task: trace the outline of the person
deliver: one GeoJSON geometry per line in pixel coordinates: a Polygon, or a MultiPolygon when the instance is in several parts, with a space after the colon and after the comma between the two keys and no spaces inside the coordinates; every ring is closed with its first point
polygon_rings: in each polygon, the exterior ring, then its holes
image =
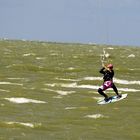
{"type": "Polygon", "coordinates": [[[103,67],[99,72],[104,75],[103,78],[104,81],[102,86],[98,89],[98,93],[105,97],[105,99],[104,99],[106,102],[110,100],[109,99],[108,95],[103,92],[104,91],[108,89],[109,88],[113,88],[114,91],[117,95],[119,99],[121,96],[121,94],[119,94],[117,89],[114,83],[113,82],[113,78],[114,74],[113,65],[112,64],[108,64],[106,67],[104,64],[102,65],[103,67]]]}

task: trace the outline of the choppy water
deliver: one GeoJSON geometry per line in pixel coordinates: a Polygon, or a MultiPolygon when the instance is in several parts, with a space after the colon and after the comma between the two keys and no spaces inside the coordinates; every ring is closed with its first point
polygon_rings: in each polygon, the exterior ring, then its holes
{"type": "MultiPolygon", "coordinates": [[[[138,48],[94,46],[95,45],[65,44],[58,44],[39,42],[9,41],[0,41],[0,65],[1,63],[0,72],[0,140],[81,140],[140,140],[140,119],[139,115],[140,109],[140,66],[140,49],[138,48]],[[102,84],[102,78],[98,71],[101,67],[100,58],[103,52],[103,47],[106,52],[108,58],[107,60],[115,65],[115,70],[116,74],[114,80],[120,93],[128,93],[128,97],[124,100],[119,102],[101,106],[96,103],[101,97],[97,92],[98,87],[102,84]]],[[[115,94],[111,89],[106,92],[111,95],[115,94]]]]}

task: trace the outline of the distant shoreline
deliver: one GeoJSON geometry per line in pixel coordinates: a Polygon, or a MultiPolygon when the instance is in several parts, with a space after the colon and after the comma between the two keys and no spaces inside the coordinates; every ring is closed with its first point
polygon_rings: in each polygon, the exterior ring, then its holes
{"type": "Polygon", "coordinates": [[[65,44],[70,45],[92,45],[97,46],[112,47],[129,47],[132,48],[130,47],[135,48],[140,48],[140,46],[136,46],[126,45],[118,45],[104,44],[93,43],[91,42],[87,43],[73,42],[61,42],[57,41],[59,42],[55,41],[51,41],[39,40],[35,40],[21,39],[14,39],[4,38],[0,38],[0,41],[13,41],[11,42],[16,41],[20,42],[18,41],[25,42],[29,42],[42,43],[57,44],[63,44],[67,45],[65,44]]]}

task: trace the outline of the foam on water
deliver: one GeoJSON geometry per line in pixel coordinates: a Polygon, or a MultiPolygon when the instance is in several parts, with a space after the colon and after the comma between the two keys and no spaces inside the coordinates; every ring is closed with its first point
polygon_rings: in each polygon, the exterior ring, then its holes
{"type": "Polygon", "coordinates": [[[72,110],[78,108],[76,107],[67,107],[64,109],[68,110],[72,110]]]}
{"type": "MultiPolygon", "coordinates": [[[[97,90],[99,87],[99,86],[85,85],[80,85],[76,87],[78,88],[82,88],[93,89],[97,90]]],[[[132,92],[139,92],[140,90],[136,89],[122,88],[118,88],[119,91],[132,92]]],[[[111,88],[107,90],[113,90],[111,88]]]]}
{"type": "MultiPolygon", "coordinates": [[[[116,78],[114,78],[114,81],[115,83],[127,85],[136,84],[140,85],[140,81],[133,81],[123,80],[116,78]]],[[[85,78],[81,78],[81,80],[94,80],[92,81],[97,80],[103,80],[103,78],[101,77],[83,77],[85,78]]]]}
{"type": "Polygon", "coordinates": [[[72,88],[77,87],[77,83],[75,82],[73,83],[69,83],[67,84],[63,83],[59,83],[47,84],[44,85],[52,87],[58,86],[59,88],[59,86],[62,87],[72,88]]]}
{"type": "Polygon", "coordinates": [[[69,67],[68,70],[74,70],[76,68],[72,67],[69,67]]]}
{"type": "Polygon", "coordinates": [[[45,60],[47,58],[43,57],[36,57],[37,60],[45,60]]]}
{"type": "Polygon", "coordinates": [[[76,81],[81,81],[78,79],[70,79],[60,78],[56,78],[56,80],[69,81],[75,82],[76,81]]]}
{"type": "Polygon", "coordinates": [[[130,58],[128,57],[133,58],[136,56],[133,54],[131,54],[127,57],[130,58]]]}
{"type": "Polygon", "coordinates": [[[5,122],[5,124],[12,125],[24,126],[32,128],[35,128],[37,126],[41,126],[41,123],[37,123],[35,124],[31,123],[17,122],[5,122]]]}
{"type": "Polygon", "coordinates": [[[25,78],[15,77],[11,77],[6,79],[13,80],[24,80],[28,78],[25,78]]]}
{"type": "Polygon", "coordinates": [[[26,53],[28,54],[23,54],[24,58],[26,56],[35,56],[37,54],[31,53],[26,53]]]}
{"type": "Polygon", "coordinates": [[[0,89],[0,91],[5,92],[11,92],[8,90],[0,89]]]}
{"type": "Polygon", "coordinates": [[[104,78],[100,77],[83,77],[85,78],[81,78],[81,80],[94,80],[92,81],[97,80],[102,80],[104,78]]]}
{"type": "Polygon", "coordinates": [[[108,118],[108,116],[105,116],[101,114],[94,114],[92,115],[87,115],[83,117],[87,118],[91,118],[95,119],[104,118],[108,118]]]}
{"type": "Polygon", "coordinates": [[[87,89],[85,88],[90,89],[96,89],[96,91],[99,87],[100,86],[88,85],[77,85],[77,88],[83,88],[87,89]]]}
{"type": "Polygon", "coordinates": [[[56,53],[52,53],[49,55],[54,56],[58,56],[60,54],[56,53]]]}
{"type": "Polygon", "coordinates": [[[67,91],[55,90],[45,88],[42,90],[46,90],[58,93],[58,94],[63,96],[66,95],[71,94],[76,92],[74,91],[67,91]]]}
{"type": "Polygon", "coordinates": [[[132,92],[139,92],[140,90],[136,89],[123,88],[118,88],[119,91],[132,92]]]}
{"type": "Polygon", "coordinates": [[[122,80],[115,78],[114,77],[114,82],[120,84],[124,84],[128,85],[135,84],[140,85],[140,81],[134,81],[122,80]]]}
{"type": "MultiPolygon", "coordinates": [[[[98,80],[96,81],[100,81],[104,79],[101,77],[83,77],[85,78],[73,79],[69,79],[59,78],[55,78],[58,80],[69,81],[76,82],[84,80],[94,81],[98,80]]],[[[120,84],[128,85],[135,84],[140,85],[140,81],[135,81],[137,80],[131,81],[130,79],[130,81],[116,78],[114,78],[114,82],[120,84]]]]}
{"type": "Polygon", "coordinates": [[[22,97],[20,98],[14,97],[10,98],[3,98],[11,102],[19,104],[26,103],[46,103],[48,102],[36,100],[24,98],[22,97]]]}
{"type": "Polygon", "coordinates": [[[0,82],[0,85],[15,85],[22,86],[24,85],[20,83],[16,83],[6,82],[0,82]]]}
{"type": "Polygon", "coordinates": [[[87,109],[89,107],[65,107],[66,110],[70,110],[79,109],[87,109]]]}
{"type": "MultiPolygon", "coordinates": [[[[83,89],[81,88],[86,89],[91,89],[96,90],[101,86],[89,85],[76,85],[78,84],[74,82],[74,83],[65,84],[63,83],[58,83],[60,84],[56,83],[50,84],[45,84],[45,85],[53,87],[58,86],[59,87],[72,88],[79,88],[83,89]]],[[[140,90],[136,89],[122,88],[118,88],[119,91],[135,92],[139,92],[140,90]]],[[[113,89],[109,89],[107,90],[111,90],[113,89]]]]}

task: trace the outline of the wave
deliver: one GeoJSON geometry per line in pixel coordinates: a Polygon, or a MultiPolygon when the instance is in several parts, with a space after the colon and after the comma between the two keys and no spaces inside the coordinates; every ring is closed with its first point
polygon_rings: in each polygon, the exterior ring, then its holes
{"type": "Polygon", "coordinates": [[[87,109],[89,107],[65,107],[66,110],[70,110],[79,109],[87,109]]]}
{"type": "Polygon", "coordinates": [[[24,85],[20,83],[16,83],[6,82],[0,82],[0,85],[15,85],[22,86],[24,85]]]}
{"type": "MultiPolygon", "coordinates": [[[[96,90],[101,86],[89,85],[77,85],[77,83],[75,82],[73,83],[66,84],[64,83],[60,83],[46,84],[45,85],[52,87],[56,87],[54,86],[58,87],[57,86],[59,87],[70,88],[76,88],[87,89],[91,89],[96,90]]],[[[122,88],[118,88],[119,91],[133,92],[139,92],[140,90],[136,89],[122,88]]],[[[110,90],[112,89],[107,89],[110,90]]]]}
{"type": "Polygon", "coordinates": [[[43,90],[46,90],[58,93],[58,94],[63,96],[66,95],[71,94],[76,92],[74,91],[66,91],[58,90],[54,90],[46,88],[43,88],[43,90]]]}
{"type": "MultiPolygon", "coordinates": [[[[140,81],[133,81],[123,80],[116,78],[114,78],[114,82],[120,84],[128,85],[135,84],[140,85],[140,81]]],[[[98,80],[103,80],[103,78],[101,77],[85,77],[80,80],[93,80],[91,81],[98,80]]]]}
{"type": "Polygon", "coordinates": [[[57,80],[66,81],[70,81],[74,82],[77,81],[81,81],[78,79],[71,79],[59,78],[54,78],[57,80]]]}
{"type": "Polygon", "coordinates": [[[37,54],[33,53],[27,53],[22,55],[24,56],[22,57],[31,56],[35,56],[37,54]]]}
{"type": "MultiPolygon", "coordinates": [[[[99,87],[100,86],[88,85],[80,85],[76,87],[79,88],[83,88],[92,89],[96,89],[96,91],[99,87]]],[[[134,92],[139,92],[140,90],[136,89],[122,88],[118,88],[119,91],[134,92]]],[[[108,90],[112,90],[110,89],[112,88],[108,89],[108,90]]]]}
{"type": "Polygon", "coordinates": [[[110,118],[107,116],[105,116],[101,114],[94,114],[92,115],[87,115],[83,117],[87,118],[91,118],[95,119],[104,118],[110,118]]]}
{"type": "Polygon", "coordinates": [[[136,56],[134,54],[130,54],[129,56],[128,54],[128,58],[134,58],[136,56]]]}
{"type": "Polygon", "coordinates": [[[77,109],[77,107],[67,107],[64,109],[69,110],[77,109]]]}
{"type": "Polygon", "coordinates": [[[4,98],[4,99],[14,103],[20,104],[27,103],[46,103],[48,102],[36,100],[24,98],[22,97],[20,98],[14,97],[10,98],[4,98]]]}
{"type": "Polygon", "coordinates": [[[11,92],[8,90],[0,89],[0,91],[5,92],[11,92]]]}
{"type": "Polygon", "coordinates": [[[5,122],[3,123],[14,127],[17,126],[23,126],[33,128],[40,126],[41,126],[41,123],[34,123],[36,124],[31,123],[19,122],[5,122]]]}
{"type": "Polygon", "coordinates": [[[43,57],[36,57],[37,60],[45,60],[47,58],[43,57]]]}
{"type": "Polygon", "coordinates": [[[140,81],[134,81],[122,80],[115,78],[114,79],[115,84],[116,83],[128,85],[135,84],[140,85],[140,81]]]}
{"type": "MultiPolygon", "coordinates": [[[[101,77],[83,77],[85,78],[73,79],[68,79],[60,78],[56,78],[56,80],[70,81],[76,82],[77,80],[77,82],[80,81],[86,80],[89,81],[87,80],[92,81],[97,81],[95,80],[100,81],[104,79],[101,77]]],[[[140,81],[135,81],[137,80],[131,81],[126,80],[115,78],[114,77],[114,82],[119,84],[128,85],[135,84],[140,85],[140,81]]]]}

